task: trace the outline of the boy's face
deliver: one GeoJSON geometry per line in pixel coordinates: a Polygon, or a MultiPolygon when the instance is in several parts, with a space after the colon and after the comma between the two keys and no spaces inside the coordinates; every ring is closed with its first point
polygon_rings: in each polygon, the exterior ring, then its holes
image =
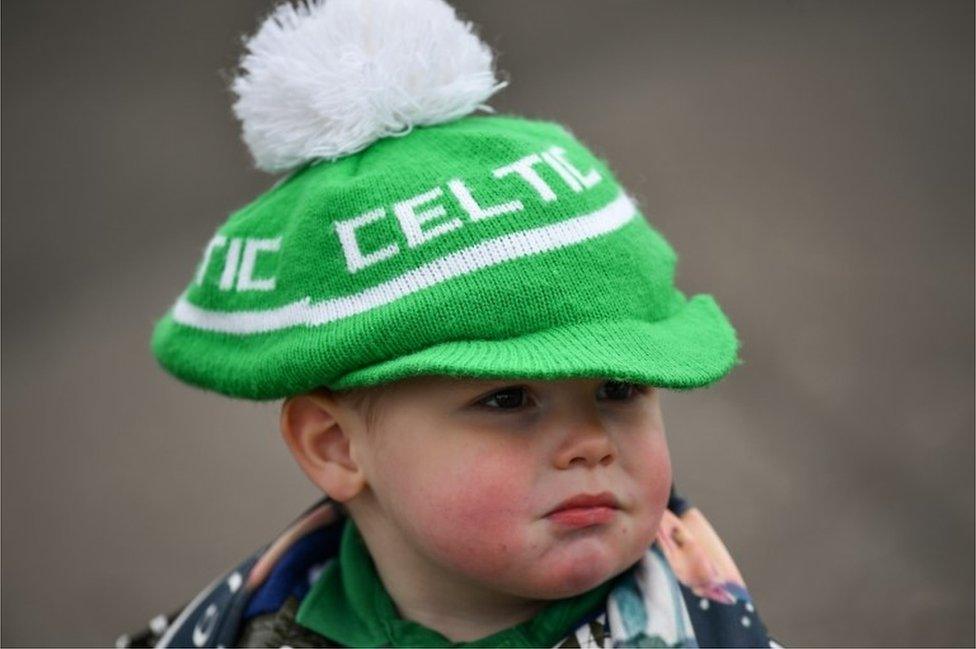
{"type": "Polygon", "coordinates": [[[408,549],[412,559],[486,588],[533,599],[557,599],[581,593],[618,574],[638,560],[653,541],[669,495],[671,468],[656,388],[605,380],[587,379],[553,381],[481,380],[426,376],[400,382],[382,398],[375,426],[356,441],[357,455],[378,510],[384,536],[392,535],[399,547],[408,549]],[[616,509],[577,509],[553,517],[552,510],[574,496],[608,493],[620,503],[616,509]]]}

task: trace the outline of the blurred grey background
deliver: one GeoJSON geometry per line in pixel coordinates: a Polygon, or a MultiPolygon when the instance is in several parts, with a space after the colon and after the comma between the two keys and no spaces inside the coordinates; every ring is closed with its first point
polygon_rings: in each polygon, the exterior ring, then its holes
{"type": "MultiPolygon", "coordinates": [[[[513,83],[491,103],[501,111],[562,121],[610,164],[680,254],[678,286],[715,295],[739,330],[746,363],[711,389],[665,395],[664,410],[679,488],[703,510],[729,546],[774,637],[789,645],[972,645],[974,641],[974,113],[973,4],[969,2],[628,2],[468,1],[456,3],[494,49],[513,83]]],[[[271,186],[275,179],[253,169],[230,109],[228,83],[242,44],[271,5],[266,0],[6,2],[2,5],[2,551],[2,643],[9,645],[103,645],[183,603],[220,573],[267,541],[317,497],[278,437],[278,404],[239,401],[185,387],[157,367],[147,347],[152,325],[189,281],[205,241],[228,214],[271,186]]]]}

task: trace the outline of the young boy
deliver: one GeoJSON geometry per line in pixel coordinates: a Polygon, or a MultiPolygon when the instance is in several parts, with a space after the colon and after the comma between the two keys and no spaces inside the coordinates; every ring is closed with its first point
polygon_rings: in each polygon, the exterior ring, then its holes
{"type": "Polygon", "coordinates": [[[559,124],[507,116],[470,116],[498,88],[489,51],[442,0],[331,0],[300,6],[280,5],[250,40],[234,89],[245,138],[261,169],[291,172],[268,192],[231,216],[208,243],[188,288],[156,326],[151,345],[162,366],[184,381],[234,397],[282,400],[281,434],[302,470],[326,495],[279,536],[168,616],[158,616],[142,634],[119,638],[119,646],[564,646],[772,646],[736,566],[705,518],[674,492],[658,391],[706,386],[726,375],[738,360],[736,334],[711,295],[684,296],[673,284],[676,255],[615,180],[609,168],[559,124]]]}

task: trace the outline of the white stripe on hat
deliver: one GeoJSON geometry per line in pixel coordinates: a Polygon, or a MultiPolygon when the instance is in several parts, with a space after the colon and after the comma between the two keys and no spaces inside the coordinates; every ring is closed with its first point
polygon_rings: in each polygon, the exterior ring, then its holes
{"type": "Polygon", "coordinates": [[[189,327],[228,334],[250,334],[274,331],[301,325],[316,326],[368,311],[447,280],[508,261],[576,244],[621,228],[637,214],[637,208],[629,196],[622,192],[617,198],[596,211],[548,225],[512,233],[490,239],[431,261],[392,279],[354,294],[312,303],[310,297],[279,307],[265,310],[221,311],[207,310],[191,304],[183,293],[172,309],[173,321],[189,327]]]}

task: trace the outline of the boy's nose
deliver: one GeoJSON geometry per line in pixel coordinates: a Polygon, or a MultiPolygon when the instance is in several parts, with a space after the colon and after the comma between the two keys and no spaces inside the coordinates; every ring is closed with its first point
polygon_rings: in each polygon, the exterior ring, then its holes
{"type": "Polygon", "coordinates": [[[588,466],[607,465],[614,461],[617,452],[615,446],[608,433],[600,423],[590,422],[577,428],[557,452],[554,462],[557,468],[564,469],[570,468],[575,465],[588,466]]]}

